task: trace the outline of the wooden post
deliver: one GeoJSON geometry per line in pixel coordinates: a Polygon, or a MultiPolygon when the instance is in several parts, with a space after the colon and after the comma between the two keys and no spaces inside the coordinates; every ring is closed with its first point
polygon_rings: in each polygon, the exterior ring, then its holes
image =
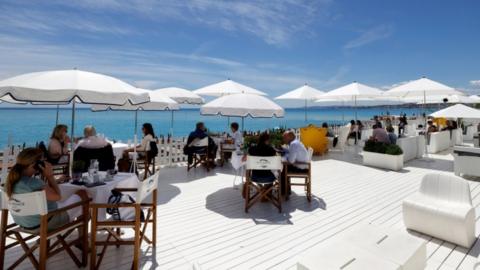
{"type": "Polygon", "coordinates": [[[5,250],[6,242],[6,234],[8,218],[8,210],[4,209],[2,209],[1,217],[0,234],[1,232],[0,239],[0,269],[3,269],[4,265],[5,250]]]}
{"type": "Polygon", "coordinates": [[[90,246],[91,244],[90,253],[91,251],[90,262],[90,269],[96,269],[96,257],[97,255],[96,250],[96,246],[97,222],[97,212],[98,210],[96,206],[92,207],[91,229],[91,241],[90,246]]]}
{"type": "Polygon", "coordinates": [[[42,215],[40,221],[40,248],[39,265],[39,269],[42,270],[46,270],[46,263],[48,255],[47,235],[48,231],[48,222],[47,215],[42,215]]]}
{"type": "Polygon", "coordinates": [[[153,203],[152,208],[153,219],[152,228],[152,241],[153,247],[156,247],[157,231],[157,227],[156,229],[157,221],[156,223],[157,217],[157,211],[156,213],[157,205],[157,188],[156,186],[154,192],[153,190],[152,199],[153,203]]]}
{"type": "Polygon", "coordinates": [[[141,236],[140,229],[140,202],[138,202],[135,206],[135,223],[134,228],[135,226],[134,232],[135,230],[134,243],[134,256],[133,258],[132,269],[137,270],[139,265],[140,243],[140,234],[141,236]]]}

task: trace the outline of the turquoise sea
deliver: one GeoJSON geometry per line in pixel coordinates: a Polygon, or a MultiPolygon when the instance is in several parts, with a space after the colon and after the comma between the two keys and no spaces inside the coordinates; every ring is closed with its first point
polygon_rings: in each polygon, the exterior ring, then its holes
{"type": "MultiPolygon", "coordinates": [[[[0,132],[0,147],[7,145],[9,134],[14,144],[19,145],[23,144],[32,145],[39,141],[47,141],[55,124],[56,108],[0,108],[1,127],[0,132]]],[[[134,137],[134,112],[118,111],[93,112],[87,108],[76,108],[75,136],[81,136],[85,125],[94,125],[98,132],[111,139],[125,141],[134,137]]],[[[228,121],[227,117],[215,116],[201,116],[198,109],[183,109],[174,113],[174,122],[173,129],[174,137],[185,136],[194,128],[196,122],[203,121],[209,130],[215,132],[227,131],[228,121]]],[[[245,130],[263,130],[268,128],[281,127],[295,128],[305,126],[304,115],[304,108],[300,109],[286,109],[284,118],[265,118],[261,119],[245,118],[245,130]]],[[[322,121],[332,124],[339,124],[354,118],[354,108],[333,108],[308,108],[308,124],[321,125],[322,121]]],[[[153,124],[156,136],[167,135],[170,129],[171,119],[171,111],[157,112],[138,111],[138,118],[139,128],[143,122],[149,122],[153,124]]],[[[374,115],[381,115],[387,112],[396,115],[403,113],[410,115],[419,113],[418,108],[395,108],[389,107],[371,108],[358,108],[358,119],[369,119],[374,115]]],[[[70,127],[71,119],[71,109],[61,108],[59,122],[66,124],[70,127]]],[[[229,122],[238,121],[241,125],[241,119],[232,117],[229,122]]]]}

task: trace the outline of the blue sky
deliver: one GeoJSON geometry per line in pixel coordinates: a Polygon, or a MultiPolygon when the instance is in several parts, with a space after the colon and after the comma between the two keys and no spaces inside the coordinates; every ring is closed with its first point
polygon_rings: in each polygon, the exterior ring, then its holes
{"type": "Polygon", "coordinates": [[[1,0],[0,8],[0,79],[24,73],[43,70],[76,68],[113,75],[139,87],[150,88],[176,86],[194,89],[229,78],[249,85],[275,96],[307,83],[321,90],[329,90],[355,80],[374,86],[386,88],[394,84],[425,76],[474,93],[480,93],[480,1],[412,0],[397,1],[383,0],[366,1],[305,0],[264,1],[176,0],[117,0],[39,1],[1,0]]]}

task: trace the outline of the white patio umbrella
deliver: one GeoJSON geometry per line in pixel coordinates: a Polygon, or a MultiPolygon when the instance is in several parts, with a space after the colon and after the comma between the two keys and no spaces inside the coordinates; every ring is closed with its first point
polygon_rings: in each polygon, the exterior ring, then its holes
{"type": "Polygon", "coordinates": [[[170,98],[157,91],[152,91],[144,89],[140,89],[137,91],[146,93],[149,95],[150,101],[146,103],[143,103],[138,105],[126,104],[121,106],[115,105],[96,105],[92,106],[91,111],[105,111],[109,110],[118,111],[135,111],[134,134],[137,134],[138,130],[138,111],[153,111],[178,110],[179,106],[177,102],[170,98]]]}
{"type": "Polygon", "coordinates": [[[357,119],[357,101],[363,98],[372,98],[381,97],[383,93],[382,91],[376,88],[365,85],[357,82],[354,82],[347,85],[338,88],[328,92],[320,96],[317,100],[323,100],[327,99],[328,100],[335,99],[339,101],[352,100],[355,108],[355,122],[357,119]]]}
{"type": "Polygon", "coordinates": [[[449,118],[459,118],[476,119],[480,119],[480,110],[469,107],[462,104],[457,104],[435,112],[431,114],[430,115],[430,116],[438,118],[438,117],[449,118]]]}
{"type": "Polygon", "coordinates": [[[153,90],[154,92],[158,92],[176,101],[177,103],[182,104],[202,104],[204,103],[204,99],[199,95],[194,93],[193,92],[186,89],[175,87],[169,87],[165,88],[162,88],[153,90]]]}
{"type": "Polygon", "coordinates": [[[255,118],[261,118],[284,117],[284,109],[269,99],[265,97],[253,94],[233,94],[220,97],[202,106],[200,110],[202,115],[219,115],[233,117],[242,117],[242,131],[244,127],[244,118],[248,116],[255,118]]]}
{"type": "Polygon", "coordinates": [[[468,97],[476,101],[475,103],[480,103],[480,97],[477,95],[472,95],[468,97]]]}
{"type": "Polygon", "coordinates": [[[316,100],[320,95],[325,94],[325,92],[319,90],[312,87],[307,84],[305,84],[305,85],[279,96],[274,99],[279,100],[303,100],[305,103],[304,110],[305,108],[305,122],[307,122],[307,113],[308,101],[316,100]]]}
{"type": "MultiPolygon", "coordinates": [[[[182,88],[174,87],[166,87],[168,88],[164,88],[153,90],[156,92],[158,92],[169,97],[177,102],[177,103],[182,104],[196,104],[194,105],[202,104],[204,103],[204,99],[200,96],[188,90],[182,88]]],[[[174,116],[174,112],[172,109],[171,113],[171,117],[170,134],[173,140],[173,132],[174,116]]]]}
{"type": "MultiPolygon", "coordinates": [[[[459,91],[458,91],[453,88],[438,82],[429,79],[423,76],[422,78],[412,81],[406,83],[393,88],[385,92],[385,96],[395,96],[404,98],[408,100],[410,98],[423,98],[423,104],[426,105],[427,101],[427,97],[433,96],[444,95],[464,95],[459,91]]],[[[427,146],[425,143],[425,152],[428,156],[427,146]]],[[[427,124],[426,123],[427,119],[425,119],[424,127],[426,128],[427,124]]],[[[427,136],[427,132],[425,132],[425,136],[427,136]]]]}
{"type": "MultiPolygon", "coordinates": [[[[139,93],[136,88],[120,80],[110,76],[96,73],[73,69],[71,70],[60,70],[29,73],[17,76],[0,81],[0,98],[8,95],[15,100],[36,103],[53,103],[55,104],[68,103],[75,99],[82,103],[95,104],[105,104],[122,105],[126,103],[139,104],[149,101],[148,95],[144,93],[139,93]]],[[[72,138],[71,147],[73,150],[73,143],[75,116],[75,106],[76,102],[72,102],[72,113],[71,134],[72,138]]]]}
{"type": "MultiPolygon", "coordinates": [[[[441,104],[446,103],[451,104],[455,103],[468,104],[472,104],[479,103],[480,101],[472,97],[460,95],[440,95],[436,96],[431,96],[427,97],[426,101],[418,101],[417,104],[441,104]]],[[[409,98],[405,98],[406,101],[410,100],[409,98]]]]}
{"type": "Polygon", "coordinates": [[[217,97],[232,94],[240,94],[240,93],[260,95],[266,96],[267,94],[263,92],[248,86],[239,83],[229,79],[224,81],[206,86],[198,89],[192,92],[198,95],[213,96],[217,97]]]}
{"type": "Polygon", "coordinates": [[[385,96],[395,96],[404,98],[409,99],[407,98],[423,97],[425,102],[428,96],[449,95],[464,95],[459,91],[458,91],[453,88],[438,82],[429,79],[425,77],[420,78],[420,79],[412,81],[406,83],[393,88],[385,92],[385,96]]]}

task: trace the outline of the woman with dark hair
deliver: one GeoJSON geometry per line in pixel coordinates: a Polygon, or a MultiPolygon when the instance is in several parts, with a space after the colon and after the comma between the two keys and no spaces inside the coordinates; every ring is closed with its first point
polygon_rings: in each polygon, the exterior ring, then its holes
{"type": "MultiPolygon", "coordinates": [[[[142,140],[140,144],[136,146],[136,151],[144,152],[145,151],[149,151],[150,149],[150,142],[155,141],[156,141],[156,138],[153,130],[153,126],[149,123],[144,123],[142,126],[142,130],[143,136],[142,140]]],[[[135,148],[130,148],[123,151],[126,152],[133,152],[135,148]]]]}
{"type": "MultiPolygon", "coordinates": [[[[270,137],[268,133],[264,132],[259,136],[259,137],[256,145],[249,147],[248,152],[249,155],[254,156],[275,156],[276,152],[274,148],[270,145],[270,137]]],[[[267,180],[275,179],[275,177],[273,173],[269,170],[256,170],[252,171],[252,178],[267,180]]]]}

